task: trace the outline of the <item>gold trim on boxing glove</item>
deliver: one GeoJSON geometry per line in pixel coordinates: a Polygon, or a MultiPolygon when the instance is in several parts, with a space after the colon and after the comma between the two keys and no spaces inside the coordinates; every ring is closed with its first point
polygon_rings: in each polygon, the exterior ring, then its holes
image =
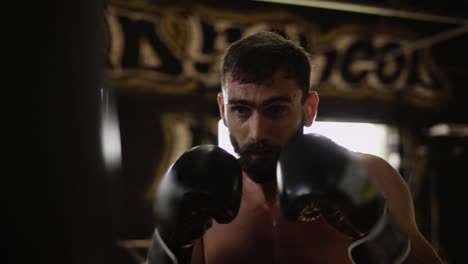
{"type": "Polygon", "coordinates": [[[362,232],[355,227],[347,218],[343,211],[334,204],[328,204],[327,206],[323,206],[322,214],[323,214],[326,221],[336,229],[341,232],[346,234],[352,238],[355,239],[361,238],[367,234],[367,232],[362,232]]]}
{"type": "Polygon", "coordinates": [[[317,200],[311,200],[307,202],[301,210],[298,215],[298,221],[305,222],[311,222],[315,221],[321,217],[321,213],[320,202],[317,200]]]}

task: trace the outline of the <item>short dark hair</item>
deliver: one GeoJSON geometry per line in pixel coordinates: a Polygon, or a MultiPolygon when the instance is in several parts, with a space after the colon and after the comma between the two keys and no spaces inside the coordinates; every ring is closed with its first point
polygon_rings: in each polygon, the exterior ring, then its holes
{"type": "Polygon", "coordinates": [[[308,53],[303,48],[293,41],[289,40],[277,33],[270,31],[261,31],[233,43],[227,50],[224,57],[221,73],[221,85],[223,88],[228,73],[230,73],[233,80],[242,83],[251,83],[260,84],[264,82],[278,70],[282,70],[297,82],[303,91],[303,95],[307,95],[310,91],[310,81],[311,67],[308,53]]]}

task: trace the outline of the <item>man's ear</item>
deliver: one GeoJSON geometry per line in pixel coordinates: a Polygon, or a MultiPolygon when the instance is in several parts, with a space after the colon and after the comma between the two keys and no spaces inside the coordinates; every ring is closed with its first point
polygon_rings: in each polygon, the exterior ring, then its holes
{"type": "Polygon", "coordinates": [[[306,99],[304,103],[304,126],[308,127],[312,125],[313,121],[314,122],[317,115],[318,106],[319,102],[319,97],[317,92],[313,91],[308,94],[306,99]]]}
{"type": "Polygon", "coordinates": [[[217,96],[217,100],[220,116],[223,121],[224,125],[227,126],[226,124],[225,115],[225,108],[224,103],[223,94],[221,91],[217,96]]]}

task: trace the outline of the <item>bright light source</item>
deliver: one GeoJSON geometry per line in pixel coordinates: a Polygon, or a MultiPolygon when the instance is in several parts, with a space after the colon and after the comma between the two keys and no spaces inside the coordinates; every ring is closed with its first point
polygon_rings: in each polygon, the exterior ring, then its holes
{"type": "Polygon", "coordinates": [[[101,88],[101,115],[100,130],[101,148],[103,157],[103,161],[106,168],[110,172],[120,168],[121,160],[121,141],[118,118],[116,109],[114,103],[113,99],[110,94],[108,89],[101,88]]]}
{"type": "MultiPolygon", "coordinates": [[[[375,155],[387,160],[392,155],[392,164],[395,168],[399,166],[399,159],[395,159],[395,153],[389,150],[388,146],[389,142],[388,138],[390,135],[389,127],[382,124],[347,122],[329,122],[317,121],[310,127],[304,127],[304,133],[319,133],[331,139],[338,144],[353,151],[371,154],[375,155]]],[[[235,155],[234,151],[229,139],[229,131],[222,121],[221,119],[218,124],[218,134],[219,146],[234,155],[235,155]]]]}
{"type": "Polygon", "coordinates": [[[224,124],[222,120],[221,119],[218,123],[218,146],[224,149],[231,154],[235,156],[237,156],[237,154],[235,153],[232,145],[229,138],[229,131],[227,127],[224,124]]]}
{"type": "Polygon", "coordinates": [[[368,123],[344,122],[316,122],[310,127],[304,127],[304,133],[319,133],[331,139],[338,144],[353,151],[371,154],[384,158],[389,154],[386,152],[387,146],[387,127],[384,125],[368,123]]]}

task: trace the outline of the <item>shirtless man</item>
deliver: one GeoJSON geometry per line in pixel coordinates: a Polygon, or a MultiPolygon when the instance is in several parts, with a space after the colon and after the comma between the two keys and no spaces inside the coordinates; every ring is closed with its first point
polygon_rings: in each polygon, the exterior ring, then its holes
{"type": "Polygon", "coordinates": [[[308,56],[301,47],[272,32],[260,32],[235,43],[228,49],[224,59],[221,78],[222,90],[217,99],[221,117],[229,129],[231,141],[239,157],[238,162],[225,154],[215,154],[220,150],[211,148],[200,148],[183,155],[170,169],[161,182],[156,207],[160,220],[157,224],[152,246],[148,255],[149,263],[253,263],[394,263],[443,263],[439,257],[417,228],[410,192],[402,178],[386,161],[371,155],[347,152],[320,137],[311,137],[292,145],[295,139],[303,137],[302,126],[311,126],[315,119],[319,100],[318,93],[309,91],[310,67],[308,56]],[[319,189],[319,197],[337,204],[338,209],[344,204],[352,204],[350,208],[341,207],[345,211],[354,211],[342,217],[322,217],[329,208],[320,203],[312,215],[296,217],[294,208],[304,209],[313,200],[311,192],[319,189]],[[355,204],[350,197],[334,197],[335,193],[351,193],[357,191],[348,189],[367,181],[377,190],[372,198],[379,206],[365,209],[355,204]],[[332,171],[340,164],[358,164],[345,172],[339,172],[337,177],[332,171]],[[376,228],[381,219],[386,219],[386,231],[376,228]],[[329,153],[332,165],[317,159],[329,153]],[[345,218],[353,232],[339,224],[345,218]],[[370,241],[371,246],[355,246],[360,241],[370,241]],[[325,187],[320,179],[333,179],[325,187]],[[299,203],[301,197],[310,198],[306,203],[299,203]],[[310,162],[306,159],[296,159],[291,157],[310,157],[310,162]],[[359,223],[370,222],[367,228],[359,223]],[[395,256],[385,252],[398,252],[395,256]],[[366,257],[373,254],[378,256],[372,258],[366,257]],[[199,196],[187,193],[204,194],[199,196]]]}

